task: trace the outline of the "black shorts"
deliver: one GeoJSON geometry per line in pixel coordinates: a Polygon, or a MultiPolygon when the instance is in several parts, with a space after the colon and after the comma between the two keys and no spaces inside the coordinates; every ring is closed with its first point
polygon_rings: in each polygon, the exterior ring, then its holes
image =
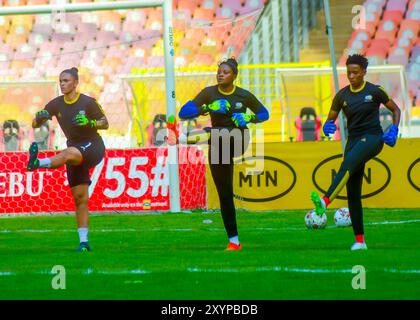
{"type": "Polygon", "coordinates": [[[69,184],[70,188],[77,186],[81,184],[86,184],[90,185],[91,181],[90,178],[89,169],[96,166],[103,159],[105,151],[105,147],[102,138],[93,140],[79,143],[67,143],[68,147],[75,147],[81,152],[83,159],[81,164],[76,166],[67,164],[66,167],[67,173],[67,177],[69,184]]]}

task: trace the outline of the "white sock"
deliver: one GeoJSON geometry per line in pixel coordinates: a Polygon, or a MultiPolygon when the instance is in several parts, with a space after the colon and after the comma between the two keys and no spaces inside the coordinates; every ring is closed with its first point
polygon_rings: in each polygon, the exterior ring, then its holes
{"type": "Polygon", "coordinates": [[[45,158],[43,159],[39,159],[39,166],[42,168],[50,168],[51,166],[51,159],[49,158],[45,158]]]}
{"type": "Polygon", "coordinates": [[[88,242],[88,228],[86,227],[81,227],[83,228],[78,228],[79,237],[80,241],[80,243],[84,242],[88,242]]]}
{"type": "Polygon", "coordinates": [[[238,245],[240,244],[238,236],[235,236],[230,238],[229,237],[229,241],[237,245],[238,245]]]}

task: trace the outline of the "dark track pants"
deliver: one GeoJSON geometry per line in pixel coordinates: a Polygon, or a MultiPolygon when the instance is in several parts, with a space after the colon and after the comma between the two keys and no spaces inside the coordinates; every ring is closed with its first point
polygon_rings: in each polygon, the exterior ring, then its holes
{"type": "Polygon", "coordinates": [[[209,152],[208,156],[211,173],[218,193],[222,218],[228,237],[230,238],[238,235],[236,217],[236,211],[234,203],[233,180],[234,164],[233,156],[238,157],[244,154],[249,142],[249,136],[246,131],[242,133],[242,142],[235,141],[232,137],[228,140],[221,138],[218,139],[219,143],[213,144],[209,138],[209,152]],[[235,143],[238,145],[235,151],[235,143]]]}
{"type": "Polygon", "coordinates": [[[380,153],[383,147],[382,135],[368,134],[354,138],[349,138],[347,142],[344,155],[344,159],[338,172],[325,196],[332,202],[346,184],[347,190],[348,205],[351,217],[354,234],[359,235],[364,234],[363,219],[363,212],[361,200],[363,175],[366,162],[368,161],[380,153]]]}

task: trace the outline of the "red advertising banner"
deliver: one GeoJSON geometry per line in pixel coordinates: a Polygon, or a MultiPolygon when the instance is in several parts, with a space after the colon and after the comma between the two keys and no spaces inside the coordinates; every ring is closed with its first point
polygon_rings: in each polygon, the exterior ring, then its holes
{"type": "MultiPolygon", "coordinates": [[[[170,206],[169,189],[169,176],[167,152],[167,148],[144,148],[140,149],[116,150],[107,150],[104,159],[91,172],[92,183],[89,187],[89,211],[128,211],[169,210],[170,206]]],[[[21,213],[66,212],[74,211],[75,207],[67,181],[65,166],[55,170],[43,169],[32,172],[26,170],[28,154],[23,152],[5,152],[0,154],[0,214],[21,213]]],[[[180,147],[179,152],[179,165],[181,208],[185,210],[206,207],[206,198],[205,166],[203,152],[194,147],[180,147]]],[[[39,158],[52,156],[55,152],[40,152],[39,158]]]]}

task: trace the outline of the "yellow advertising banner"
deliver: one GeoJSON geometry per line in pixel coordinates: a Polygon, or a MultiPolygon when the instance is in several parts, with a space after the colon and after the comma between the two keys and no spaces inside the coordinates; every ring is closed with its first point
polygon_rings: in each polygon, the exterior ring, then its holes
{"type": "MultiPolygon", "coordinates": [[[[341,141],[316,141],[318,142],[280,143],[267,143],[262,146],[253,145],[253,150],[257,149],[256,156],[246,155],[242,163],[235,164],[234,173],[234,182],[235,204],[236,208],[255,210],[312,209],[310,198],[310,191],[317,191],[321,196],[326,192],[339,168],[342,161],[341,141]]],[[[385,144],[381,153],[366,163],[362,191],[362,203],[365,208],[419,208],[420,214],[420,138],[399,139],[394,149],[385,144]]],[[[220,209],[218,196],[207,164],[207,187],[208,209],[220,209]]],[[[347,207],[346,188],[345,186],[337,198],[331,203],[330,208],[347,207]]]]}

